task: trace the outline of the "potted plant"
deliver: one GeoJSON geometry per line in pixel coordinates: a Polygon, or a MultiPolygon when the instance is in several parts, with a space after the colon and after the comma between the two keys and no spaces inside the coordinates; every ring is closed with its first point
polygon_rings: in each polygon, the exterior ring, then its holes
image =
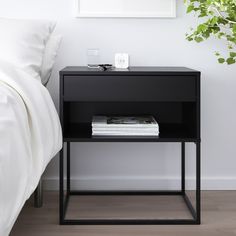
{"type": "Polygon", "coordinates": [[[191,33],[186,34],[187,40],[192,41],[201,42],[208,39],[211,36],[215,36],[221,40],[225,40],[227,47],[229,52],[226,58],[218,52],[215,53],[218,58],[218,62],[221,63],[233,64],[236,63],[236,0],[183,0],[187,6],[187,13],[194,12],[198,18],[202,18],[203,21],[194,29],[191,29],[191,33]]]}

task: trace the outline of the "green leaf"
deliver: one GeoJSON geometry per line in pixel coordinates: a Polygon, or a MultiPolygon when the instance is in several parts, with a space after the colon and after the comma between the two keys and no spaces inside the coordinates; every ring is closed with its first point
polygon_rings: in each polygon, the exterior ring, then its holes
{"type": "Polygon", "coordinates": [[[206,39],[210,37],[210,31],[208,30],[204,32],[203,31],[202,36],[206,39]]]}
{"type": "Polygon", "coordinates": [[[219,63],[223,64],[225,61],[225,59],[223,58],[219,58],[218,61],[219,63]]]}
{"type": "Polygon", "coordinates": [[[234,58],[231,57],[226,60],[226,61],[228,65],[234,64],[236,61],[234,58]]]}
{"type": "Polygon", "coordinates": [[[194,5],[189,5],[187,9],[187,13],[189,13],[194,10],[194,5]]]}
{"type": "Polygon", "coordinates": [[[221,39],[221,37],[225,35],[225,33],[223,32],[219,32],[218,34],[218,38],[221,39]]]}
{"type": "Polygon", "coordinates": [[[195,41],[199,43],[203,41],[204,39],[201,37],[198,36],[194,38],[195,41]]]}
{"type": "Polygon", "coordinates": [[[230,52],[230,57],[234,58],[235,56],[236,58],[236,52],[230,52]]]}
{"type": "Polygon", "coordinates": [[[211,24],[214,25],[218,22],[218,17],[214,16],[211,20],[211,24]]]}
{"type": "Polygon", "coordinates": [[[236,24],[234,24],[233,28],[233,32],[236,33],[236,24]]]}
{"type": "Polygon", "coordinates": [[[199,32],[204,31],[208,28],[207,25],[204,24],[200,24],[197,28],[198,33],[199,32]]]}

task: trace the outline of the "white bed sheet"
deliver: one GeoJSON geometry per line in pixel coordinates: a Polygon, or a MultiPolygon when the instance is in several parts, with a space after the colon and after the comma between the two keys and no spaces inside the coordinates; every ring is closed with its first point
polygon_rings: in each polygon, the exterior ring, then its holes
{"type": "Polygon", "coordinates": [[[52,100],[46,88],[38,81],[25,72],[12,66],[12,65],[0,60],[0,236],[8,236],[25,202],[33,192],[37,186],[39,180],[48,163],[56,154],[61,149],[62,143],[62,135],[61,128],[58,116],[52,100]]]}

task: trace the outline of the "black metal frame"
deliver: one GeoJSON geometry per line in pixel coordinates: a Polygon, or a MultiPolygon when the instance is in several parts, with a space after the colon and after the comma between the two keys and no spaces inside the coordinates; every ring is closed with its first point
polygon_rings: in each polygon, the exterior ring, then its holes
{"type": "Polygon", "coordinates": [[[200,208],[201,204],[201,192],[200,183],[201,181],[200,176],[201,172],[200,151],[200,141],[195,142],[196,146],[196,208],[194,208],[191,202],[186,193],[185,188],[185,143],[187,142],[181,141],[181,190],[177,191],[71,191],[70,174],[70,142],[66,142],[67,144],[67,167],[66,194],[64,197],[64,147],[60,153],[60,224],[63,225],[140,225],[138,224],[147,225],[187,225],[200,224],[201,220],[201,212],[200,208]],[[178,195],[182,196],[193,218],[191,219],[78,219],[80,220],[65,219],[67,209],[69,200],[71,195],[178,195]]]}
{"type": "Polygon", "coordinates": [[[38,184],[38,185],[35,191],[34,192],[34,207],[37,208],[41,208],[43,205],[43,182],[41,177],[38,184]]]}

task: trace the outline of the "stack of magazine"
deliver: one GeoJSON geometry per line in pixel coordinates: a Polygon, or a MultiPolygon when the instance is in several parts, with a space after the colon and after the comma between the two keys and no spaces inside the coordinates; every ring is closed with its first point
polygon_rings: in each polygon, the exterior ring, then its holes
{"type": "Polygon", "coordinates": [[[95,116],[93,117],[92,126],[92,135],[97,136],[158,136],[159,134],[159,126],[154,117],[152,116],[99,116],[95,116]]]}

